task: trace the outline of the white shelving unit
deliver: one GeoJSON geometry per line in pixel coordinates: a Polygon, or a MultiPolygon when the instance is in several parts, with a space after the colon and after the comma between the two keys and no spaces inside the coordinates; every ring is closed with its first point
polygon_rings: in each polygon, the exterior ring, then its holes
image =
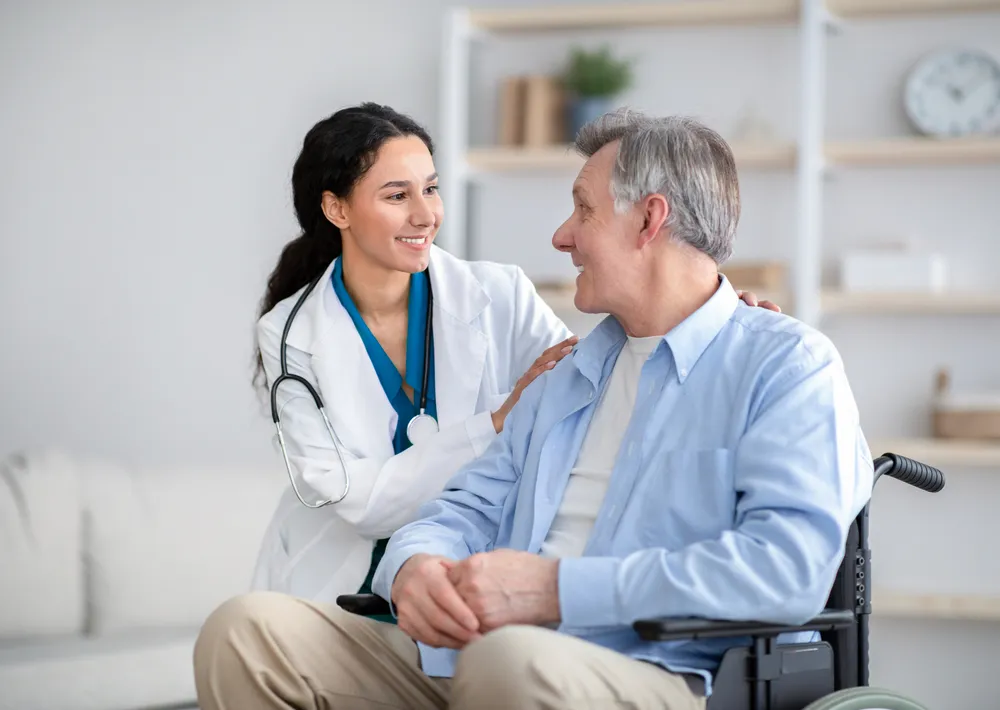
{"type": "Polygon", "coordinates": [[[1000,11],[1000,0],[825,0],[692,0],[657,4],[572,5],[489,10],[456,8],[447,17],[442,60],[441,155],[443,186],[450,198],[448,223],[443,228],[442,242],[458,255],[467,255],[474,235],[466,220],[470,186],[479,176],[501,173],[569,172],[577,170],[583,161],[567,145],[542,148],[471,147],[469,143],[469,61],[471,45],[494,36],[579,30],[718,25],[797,25],[801,71],[800,92],[800,120],[795,143],[733,143],[733,149],[740,169],[795,171],[797,200],[796,249],[792,265],[791,297],[796,317],[816,325],[825,314],[870,313],[1000,313],[1000,294],[951,294],[929,299],[924,295],[893,294],[870,296],[823,292],[821,280],[823,182],[826,171],[844,168],[902,167],[1000,163],[1000,137],[938,140],[916,136],[830,143],[824,140],[824,118],[827,29],[843,23],[870,19],[968,12],[1000,11]]]}
{"type": "MultiPolygon", "coordinates": [[[[757,294],[793,308],[795,317],[817,326],[825,316],[844,317],[863,314],[912,315],[1000,315],[1000,293],[898,294],[858,295],[825,290],[822,283],[823,191],[827,173],[834,170],[1000,163],[1000,137],[945,140],[913,137],[827,142],[824,131],[827,44],[829,29],[849,29],[850,24],[873,19],[1000,10],[1000,0],[697,0],[652,4],[618,4],[485,10],[453,9],[447,19],[443,51],[440,156],[442,182],[449,197],[449,220],[443,231],[444,245],[459,255],[465,255],[474,236],[466,223],[468,187],[480,176],[501,173],[575,172],[583,162],[568,146],[537,148],[473,147],[468,143],[470,46],[494,36],[580,30],[719,25],[790,25],[797,28],[799,45],[799,122],[794,143],[732,144],[741,169],[793,171],[796,179],[796,248],[790,267],[793,280],[789,294],[757,294]]],[[[887,590],[878,592],[876,615],[1000,621],[1000,598],[950,594],[915,595],[887,590]]],[[[1000,445],[927,439],[900,439],[873,442],[873,453],[892,451],[941,466],[964,466],[1000,469],[1000,445]]],[[[546,287],[538,289],[557,311],[574,311],[572,287],[546,287]]]]}

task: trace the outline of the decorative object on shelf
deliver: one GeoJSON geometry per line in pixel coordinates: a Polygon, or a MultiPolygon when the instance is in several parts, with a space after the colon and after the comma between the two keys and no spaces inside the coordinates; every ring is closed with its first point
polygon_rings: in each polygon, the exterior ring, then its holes
{"type": "Polygon", "coordinates": [[[774,128],[771,123],[765,120],[760,114],[754,103],[748,103],[742,111],[736,125],[733,135],[733,141],[752,144],[770,144],[775,142],[774,128]]]}
{"type": "Polygon", "coordinates": [[[543,147],[563,144],[567,141],[565,115],[565,95],[558,77],[546,75],[517,75],[504,78],[501,83],[500,90],[498,132],[498,142],[502,147],[543,147]]]}
{"type": "Polygon", "coordinates": [[[753,291],[760,295],[764,293],[769,293],[773,294],[785,290],[787,283],[787,265],[783,262],[728,262],[719,269],[736,289],[753,291]]]}
{"type": "Polygon", "coordinates": [[[546,75],[533,75],[525,77],[524,145],[531,147],[550,146],[566,142],[565,113],[565,94],[560,84],[558,77],[546,75]]]}
{"type": "Polygon", "coordinates": [[[582,125],[613,109],[613,100],[633,83],[633,61],[626,59],[618,59],[612,56],[610,48],[605,46],[591,52],[577,47],[572,50],[568,65],[562,77],[562,84],[572,98],[569,104],[569,139],[574,139],[582,125]]]}
{"type": "Polygon", "coordinates": [[[942,368],[937,374],[936,388],[933,409],[933,431],[935,437],[955,439],[992,439],[1000,440],[1000,391],[956,395],[950,391],[950,373],[942,368]]]}
{"type": "Polygon", "coordinates": [[[908,118],[918,130],[927,135],[941,138],[992,134],[1000,130],[1000,61],[983,51],[973,49],[938,50],[923,57],[910,72],[906,80],[904,104],[908,118]]]}
{"type": "Polygon", "coordinates": [[[872,248],[856,249],[844,255],[841,262],[841,288],[845,293],[942,293],[947,287],[947,270],[945,258],[941,254],[912,251],[904,246],[885,246],[872,248]]]}
{"type": "Polygon", "coordinates": [[[498,130],[498,142],[500,146],[513,147],[523,145],[524,141],[525,111],[525,94],[526,84],[525,77],[518,75],[503,78],[500,84],[498,130]]]}

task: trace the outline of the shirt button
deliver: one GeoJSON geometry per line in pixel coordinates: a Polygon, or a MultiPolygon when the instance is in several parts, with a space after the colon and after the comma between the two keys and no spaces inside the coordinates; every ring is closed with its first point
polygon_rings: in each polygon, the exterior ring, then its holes
{"type": "Polygon", "coordinates": [[[685,368],[681,368],[680,370],[680,374],[682,377],[686,377],[688,373],[687,369],[685,368]]]}
{"type": "Polygon", "coordinates": [[[635,448],[635,444],[634,443],[630,443],[628,449],[628,454],[633,456],[635,448]]]}

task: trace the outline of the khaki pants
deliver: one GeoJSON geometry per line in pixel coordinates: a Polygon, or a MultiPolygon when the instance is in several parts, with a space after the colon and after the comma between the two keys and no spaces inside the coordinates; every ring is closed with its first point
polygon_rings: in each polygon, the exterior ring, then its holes
{"type": "Polygon", "coordinates": [[[201,710],[252,710],[297,708],[352,709],[487,709],[623,708],[669,710],[704,710],[705,699],[693,690],[689,679],[564,634],[537,627],[508,627],[491,633],[461,651],[454,679],[432,678],[421,672],[417,645],[396,626],[354,615],[333,606],[318,604],[275,593],[259,592],[232,599],[213,613],[201,631],[194,654],[197,691],[201,710]]]}

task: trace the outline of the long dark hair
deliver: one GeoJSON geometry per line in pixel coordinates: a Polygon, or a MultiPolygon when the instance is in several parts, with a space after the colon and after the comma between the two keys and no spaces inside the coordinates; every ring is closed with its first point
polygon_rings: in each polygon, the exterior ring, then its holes
{"type": "MultiPolygon", "coordinates": [[[[327,219],[321,208],[323,192],[328,191],[341,198],[346,198],[360,179],[374,163],[380,148],[388,139],[410,136],[420,137],[433,156],[433,143],[427,131],[411,118],[383,105],[367,102],[358,106],[342,109],[313,126],[305,136],[301,151],[294,165],[292,176],[293,204],[302,233],[283,248],[278,263],[268,278],[266,290],[259,307],[258,318],[273,309],[276,304],[295,293],[320,275],[342,251],[341,231],[327,219]]],[[[263,383],[263,363],[258,346],[256,353],[255,385],[263,383]]]]}

